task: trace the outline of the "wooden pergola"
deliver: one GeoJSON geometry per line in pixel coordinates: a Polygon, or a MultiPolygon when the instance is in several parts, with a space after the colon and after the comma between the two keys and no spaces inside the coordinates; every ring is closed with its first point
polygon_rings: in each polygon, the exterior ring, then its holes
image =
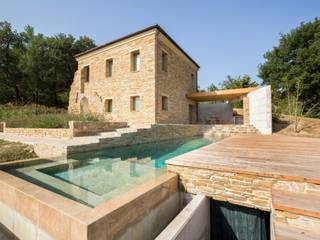
{"type": "Polygon", "coordinates": [[[208,92],[201,92],[189,93],[185,96],[189,99],[193,100],[197,102],[214,101],[222,101],[227,100],[231,101],[245,96],[249,93],[257,89],[259,87],[250,87],[248,88],[231,89],[225,90],[219,90],[208,92]]]}

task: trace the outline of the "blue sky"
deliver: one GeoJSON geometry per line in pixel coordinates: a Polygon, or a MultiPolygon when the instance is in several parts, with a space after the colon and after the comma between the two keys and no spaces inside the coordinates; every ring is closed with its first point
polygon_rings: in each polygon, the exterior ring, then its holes
{"type": "Polygon", "coordinates": [[[181,0],[163,0],[159,1],[147,0],[122,1],[102,0],[79,0],[75,1],[67,0],[31,0],[27,1],[11,0],[0,0],[0,20],[6,20],[12,23],[14,28],[21,30],[28,24],[32,25],[37,32],[41,32],[47,35],[52,35],[60,32],[69,33],[77,37],[82,35],[86,35],[94,39],[96,44],[99,45],[114,39],[157,23],[163,27],[193,59],[197,61],[201,67],[199,74],[199,83],[202,88],[207,87],[212,82],[216,84],[224,80],[227,75],[231,76],[248,74],[258,81],[258,65],[263,62],[263,54],[277,44],[280,35],[299,25],[303,21],[311,21],[316,17],[320,17],[320,0],[238,0],[229,1],[181,0]]]}

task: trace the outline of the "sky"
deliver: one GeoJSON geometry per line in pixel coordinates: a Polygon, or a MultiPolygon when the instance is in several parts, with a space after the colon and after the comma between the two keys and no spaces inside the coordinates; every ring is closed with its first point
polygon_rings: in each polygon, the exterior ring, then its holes
{"type": "Polygon", "coordinates": [[[12,0],[0,0],[0,21],[6,20],[12,24],[13,28],[22,31],[27,24],[34,27],[36,32],[52,35],[59,33],[69,33],[77,37],[85,35],[91,37],[99,45],[152,25],[158,24],[198,63],[201,67],[199,71],[198,80],[200,87],[204,89],[211,83],[217,85],[225,79],[227,75],[236,76],[248,74],[257,82],[262,82],[258,77],[258,65],[264,62],[263,54],[277,45],[281,33],[287,33],[301,23],[311,21],[315,18],[320,16],[320,0],[235,0],[231,1],[225,0],[160,0],[156,1],[152,0],[104,0],[30,0],[26,1],[12,0]]]}

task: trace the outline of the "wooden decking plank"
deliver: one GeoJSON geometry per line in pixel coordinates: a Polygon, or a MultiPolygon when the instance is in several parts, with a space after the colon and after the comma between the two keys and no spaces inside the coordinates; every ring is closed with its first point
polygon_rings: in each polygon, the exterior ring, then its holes
{"type": "Polygon", "coordinates": [[[199,168],[210,169],[220,171],[227,171],[273,177],[280,179],[289,180],[303,181],[320,184],[320,141],[316,139],[276,136],[253,135],[251,136],[236,136],[225,139],[221,141],[172,159],[168,161],[169,164],[199,168]]]}

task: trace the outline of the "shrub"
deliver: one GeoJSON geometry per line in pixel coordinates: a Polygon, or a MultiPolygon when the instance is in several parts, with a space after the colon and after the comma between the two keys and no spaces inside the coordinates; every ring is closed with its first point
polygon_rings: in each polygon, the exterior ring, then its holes
{"type": "Polygon", "coordinates": [[[68,121],[80,121],[84,122],[93,121],[104,121],[103,117],[98,115],[86,114],[87,115],[79,114],[70,114],[64,109],[55,108],[43,106],[36,105],[16,106],[10,104],[0,106],[0,121],[6,122],[7,127],[18,128],[18,127],[31,128],[68,128],[68,121]]]}

